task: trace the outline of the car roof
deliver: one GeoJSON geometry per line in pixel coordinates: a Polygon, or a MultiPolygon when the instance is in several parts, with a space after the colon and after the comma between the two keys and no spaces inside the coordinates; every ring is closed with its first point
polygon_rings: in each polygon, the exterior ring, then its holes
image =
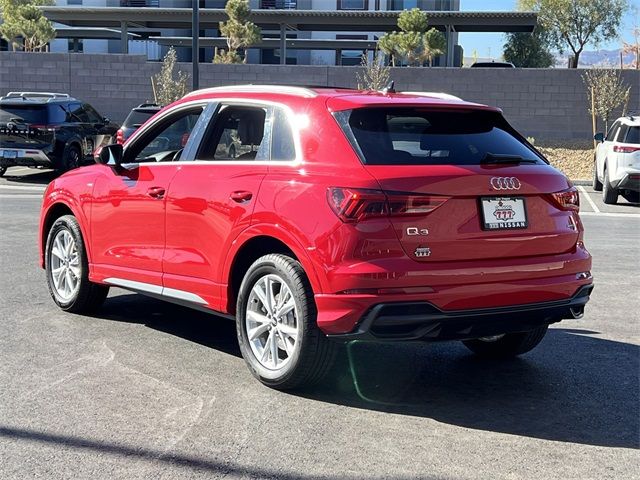
{"type": "Polygon", "coordinates": [[[626,125],[635,126],[640,126],[640,115],[631,115],[627,116],[621,117],[617,119],[626,125]]]}
{"type": "Polygon", "coordinates": [[[263,100],[268,100],[278,98],[282,99],[313,100],[324,100],[332,110],[340,110],[377,105],[381,106],[404,105],[438,106],[443,107],[449,106],[456,107],[478,108],[494,110],[500,110],[484,105],[465,101],[450,94],[434,92],[392,92],[360,90],[351,88],[312,86],[258,85],[239,85],[203,89],[192,92],[183,97],[182,101],[212,99],[231,96],[235,98],[263,100]]]}

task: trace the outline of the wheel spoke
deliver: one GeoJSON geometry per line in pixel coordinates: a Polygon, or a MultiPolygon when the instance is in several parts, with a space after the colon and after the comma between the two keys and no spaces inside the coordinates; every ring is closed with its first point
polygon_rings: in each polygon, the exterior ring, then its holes
{"type": "Polygon", "coordinates": [[[290,312],[295,308],[295,301],[291,298],[288,302],[281,306],[277,313],[277,316],[280,317],[287,315],[290,312]]]}
{"type": "Polygon", "coordinates": [[[283,323],[279,323],[277,329],[282,333],[290,337],[295,341],[297,339],[297,335],[298,333],[296,328],[290,326],[283,323]]]}
{"type": "Polygon", "coordinates": [[[276,331],[272,329],[271,339],[271,343],[270,347],[271,349],[271,354],[273,362],[273,368],[277,367],[278,355],[278,345],[276,331]]]}
{"type": "Polygon", "coordinates": [[[266,297],[267,305],[265,305],[269,313],[273,314],[274,310],[274,300],[275,296],[273,292],[273,285],[274,283],[270,276],[265,277],[266,297]]]}
{"type": "Polygon", "coordinates": [[[265,332],[269,331],[270,325],[269,323],[264,323],[262,324],[249,330],[248,333],[248,337],[250,341],[252,341],[264,334],[265,332]]]}
{"type": "Polygon", "coordinates": [[[70,271],[67,269],[65,272],[65,281],[66,285],[65,292],[70,295],[73,290],[73,286],[74,286],[70,271]]]}
{"type": "Polygon", "coordinates": [[[267,311],[267,313],[271,313],[271,311],[268,305],[267,294],[262,289],[262,285],[261,287],[260,283],[256,283],[256,284],[253,289],[254,294],[255,293],[262,305],[267,311]]]}
{"type": "Polygon", "coordinates": [[[272,322],[266,316],[252,310],[248,310],[246,313],[248,319],[254,322],[262,324],[266,324],[268,325],[272,322]]]}
{"type": "Polygon", "coordinates": [[[264,345],[264,348],[262,354],[261,361],[263,364],[267,364],[269,358],[270,350],[271,352],[270,346],[272,339],[272,338],[275,334],[275,330],[271,330],[266,341],[264,345]]]}
{"type": "Polygon", "coordinates": [[[69,269],[75,278],[78,279],[80,278],[80,268],[77,266],[71,265],[70,264],[69,269]]]}
{"type": "Polygon", "coordinates": [[[287,354],[287,358],[291,356],[293,352],[293,344],[290,344],[288,339],[284,334],[283,336],[281,331],[280,337],[282,340],[287,354]]]}

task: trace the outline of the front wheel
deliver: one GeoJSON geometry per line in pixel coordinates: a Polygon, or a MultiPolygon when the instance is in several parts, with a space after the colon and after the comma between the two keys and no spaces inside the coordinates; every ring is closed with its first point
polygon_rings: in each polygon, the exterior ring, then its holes
{"type": "Polygon", "coordinates": [[[75,217],[71,215],[66,215],[57,219],[53,224],[48,234],[45,250],[45,264],[48,289],[55,303],[63,310],[75,313],[87,313],[93,311],[102,305],[109,291],[109,287],[93,283],[88,278],[89,273],[88,262],[82,236],[79,225],[75,217]]]}
{"type": "Polygon", "coordinates": [[[265,385],[280,390],[299,388],[315,383],[325,375],[332,362],[337,346],[320,331],[316,323],[317,313],[312,290],[306,275],[300,263],[288,256],[280,254],[269,254],[258,259],[248,270],[242,282],[238,298],[236,318],[237,335],[241,352],[252,374],[265,385]]]}
{"type": "Polygon", "coordinates": [[[477,355],[487,358],[509,358],[529,352],[541,342],[547,331],[549,325],[544,325],[534,330],[526,332],[514,333],[463,341],[464,345],[477,355]]]}

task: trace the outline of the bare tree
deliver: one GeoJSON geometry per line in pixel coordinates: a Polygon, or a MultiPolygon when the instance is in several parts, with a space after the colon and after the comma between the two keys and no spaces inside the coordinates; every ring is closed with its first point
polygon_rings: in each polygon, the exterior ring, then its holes
{"type": "Polygon", "coordinates": [[[155,102],[164,106],[170,104],[183,97],[189,90],[189,75],[179,70],[176,77],[175,73],[177,57],[175,49],[172,46],[164,57],[162,67],[160,72],[152,77],[152,84],[154,88],[155,102]]]}
{"type": "Polygon", "coordinates": [[[621,70],[609,68],[592,68],[584,73],[582,77],[587,89],[589,100],[589,112],[597,117],[604,122],[605,130],[608,130],[610,120],[617,109],[621,108],[624,115],[629,99],[631,87],[624,82],[621,70]]]}
{"type": "Polygon", "coordinates": [[[390,78],[390,67],[385,65],[383,55],[376,49],[371,60],[367,52],[363,55],[361,63],[362,71],[357,73],[356,72],[357,88],[361,90],[367,90],[376,91],[381,90],[389,84],[390,78]]]}

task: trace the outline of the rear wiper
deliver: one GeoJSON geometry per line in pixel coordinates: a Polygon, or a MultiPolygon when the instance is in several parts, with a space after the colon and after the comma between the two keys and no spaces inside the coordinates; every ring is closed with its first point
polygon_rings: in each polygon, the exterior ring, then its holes
{"type": "Polygon", "coordinates": [[[486,154],[480,162],[481,163],[493,163],[497,164],[502,163],[531,163],[533,164],[538,163],[537,160],[523,157],[518,155],[502,154],[495,154],[488,152],[486,154]]]}

